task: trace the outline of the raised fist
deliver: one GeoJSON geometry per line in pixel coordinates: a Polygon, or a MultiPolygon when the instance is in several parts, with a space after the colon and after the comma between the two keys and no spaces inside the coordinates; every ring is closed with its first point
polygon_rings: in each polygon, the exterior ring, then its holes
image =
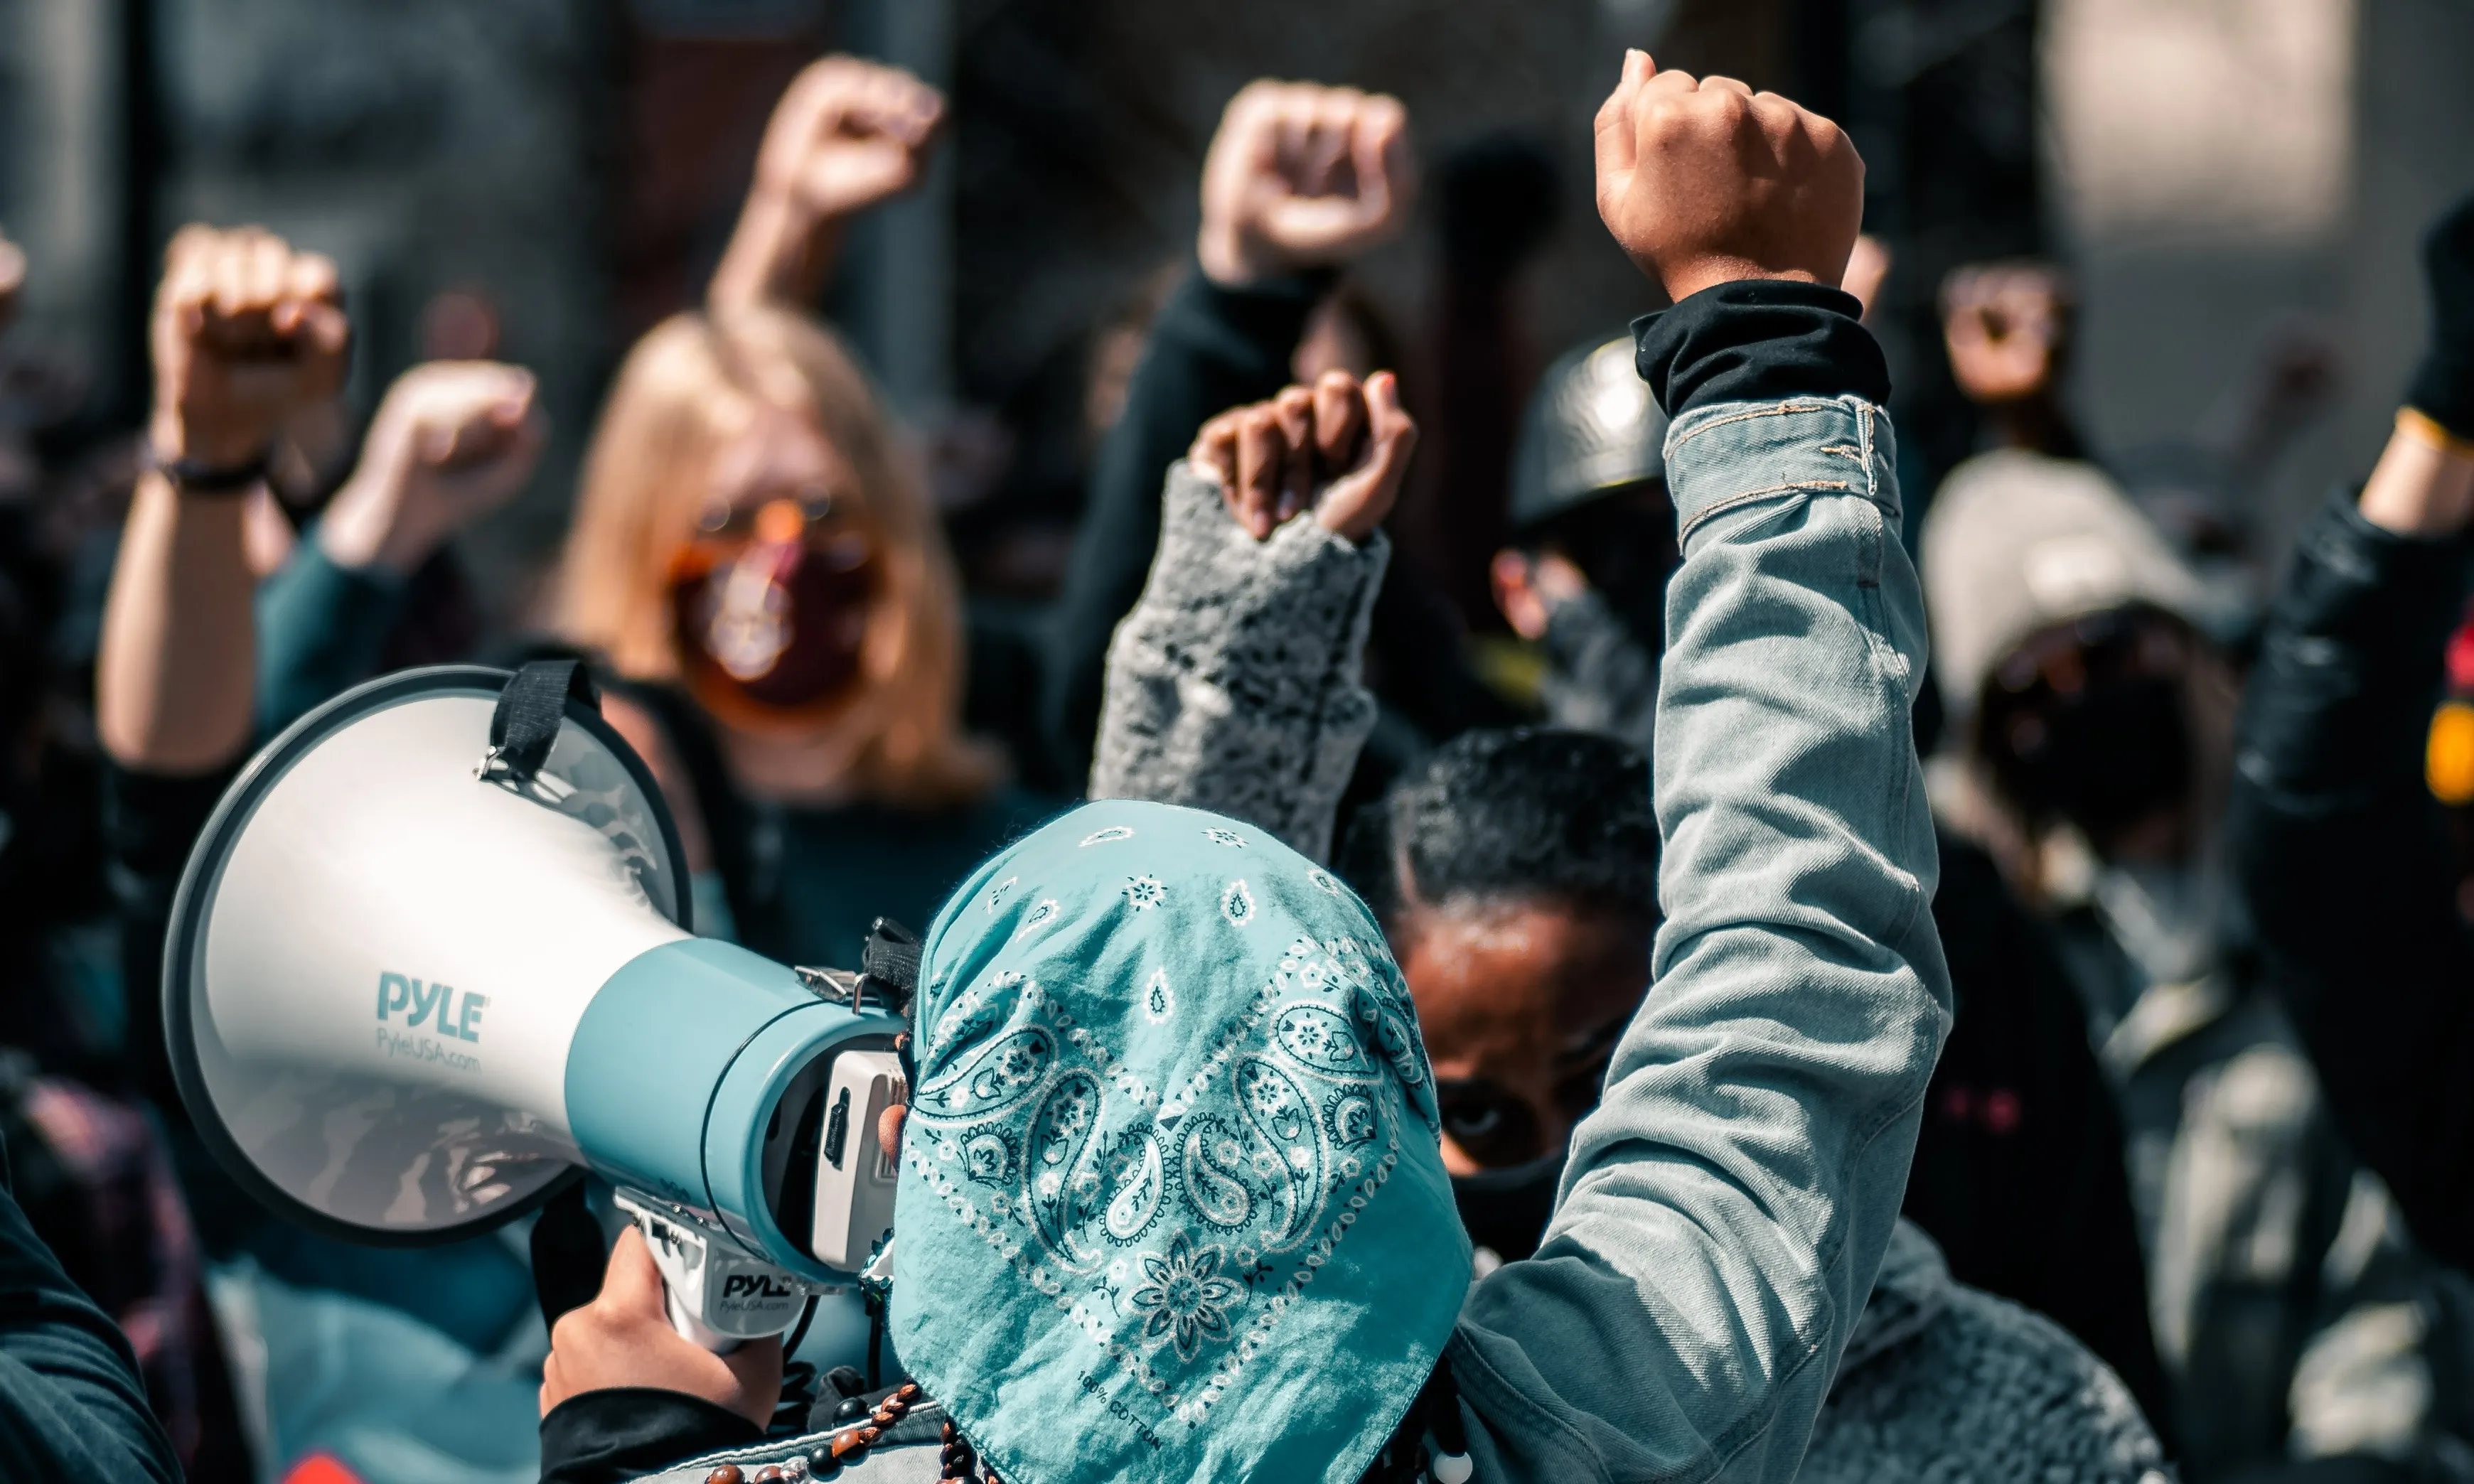
{"type": "Polygon", "coordinates": [[[1532,643],[1545,638],[1555,610],[1586,594],[1589,587],[1586,574],[1563,554],[1549,550],[1534,556],[1513,547],[1498,551],[1491,563],[1490,578],[1496,605],[1516,635],[1532,643]]]}
{"type": "Polygon", "coordinates": [[[1188,455],[1190,462],[1219,479],[1230,515],[1259,541],[1298,514],[1311,509],[1319,524],[1348,540],[1361,541],[1374,531],[1395,504],[1417,442],[1418,427],[1400,406],[1396,379],[1390,371],[1377,371],[1361,383],[1346,371],[1326,371],[1312,389],[1292,385],[1273,399],[1225,412],[1202,426],[1188,455]]]}
{"type": "Polygon", "coordinates": [[[1235,286],[1297,269],[1344,263],[1397,233],[1409,221],[1418,184],[1406,111],[1395,98],[1345,88],[1260,80],[1246,86],[1229,102],[1206,156],[1201,187],[1202,222],[1197,247],[1201,268],[1215,281],[1235,286]]]}
{"type": "Polygon", "coordinates": [[[2052,390],[2066,336],[2070,299],[2066,283],[2056,271],[2039,264],[1999,264],[1965,267],[1953,273],[1943,287],[1942,307],[1946,346],[1956,383],[1969,399],[1982,405],[2003,405],[2042,395],[2052,390]]]}
{"type": "Polygon", "coordinates": [[[1645,52],[1627,52],[1622,78],[1595,118],[1596,193],[1601,217],[1626,252],[1677,301],[1714,284],[1749,278],[1789,279],[1839,285],[1861,224],[1863,165],[1838,126],[1773,93],[1757,93],[1736,80],[1658,71],[1645,52]]]}
{"type": "Polygon", "coordinates": [[[241,467],[262,456],[286,419],[303,407],[337,394],[346,373],[350,329],[333,263],[322,255],[297,252],[279,238],[255,227],[225,231],[191,225],[172,239],[153,312],[151,337],[156,387],[152,438],[158,458],[195,460],[217,468],[241,467]]]}
{"type": "Polygon", "coordinates": [[[26,259],[22,251],[5,236],[0,234],[0,328],[4,328],[13,317],[26,273],[26,259]]]}
{"type": "Polygon", "coordinates": [[[768,124],[757,162],[756,187],[819,220],[850,216],[911,187],[924,173],[928,151],[944,113],[944,99],[936,89],[900,69],[845,56],[833,56],[809,64],[785,91],[768,124]]]}
{"type": "Polygon", "coordinates": [[[329,557],[345,568],[378,567],[408,574],[456,531],[510,500],[531,476],[545,443],[546,423],[536,408],[536,378],[522,368],[491,362],[431,362],[409,369],[390,387],[371,425],[359,463],[320,521],[319,540],[329,557]]]}

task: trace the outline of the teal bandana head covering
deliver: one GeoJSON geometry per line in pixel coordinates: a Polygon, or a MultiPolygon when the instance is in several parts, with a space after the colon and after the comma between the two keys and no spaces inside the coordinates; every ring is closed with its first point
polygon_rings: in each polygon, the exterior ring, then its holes
{"type": "Polygon", "coordinates": [[[1008,1484],[1123,1479],[1355,1482],[1427,1379],[1467,1291],[1470,1259],[1441,1161],[1433,1083],[1404,984],[1369,910],[1338,880],[1260,830],[1192,809],[1120,801],[1077,809],[984,865],[938,916],[925,945],[915,1026],[916,1073],[897,1196],[891,1329],[898,1354],[1008,1484]]]}

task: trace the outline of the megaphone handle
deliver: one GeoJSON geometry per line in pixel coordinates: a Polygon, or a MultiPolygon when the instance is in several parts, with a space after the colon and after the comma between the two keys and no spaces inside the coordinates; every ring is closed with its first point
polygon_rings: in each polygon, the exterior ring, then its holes
{"type": "Polygon", "coordinates": [[[692,1238],[622,1191],[616,1202],[638,1227],[664,1284],[665,1314],[675,1332],[716,1354],[728,1354],[741,1342],[737,1337],[725,1335],[703,1323],[681,1291],[703,1280],[704,1255],[699,1251],[691,1264],[686,1247],[692,1238]],[[691,1268],[697,1270],[691,1280],[691,1268]]]}
{"type": "Polygon", "coordinates": [[[736,1338],[722,1334],[702,1324],[682,1302],[676,1289],[665,1281],[666,1313],[673,1329],[683,1337],[716,1354],[727,1354],[735,1351],[742,1342],[736,1338]]]}

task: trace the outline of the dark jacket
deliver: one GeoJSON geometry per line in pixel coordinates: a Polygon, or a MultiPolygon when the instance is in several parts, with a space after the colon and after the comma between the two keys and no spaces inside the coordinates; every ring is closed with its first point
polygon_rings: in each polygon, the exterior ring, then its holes
{"type": "Polygon", "coordinates": [[[2390,1188],[2420,1244],[2459,1269],[2474,1269],[2474,949],[2456,906],[2457,871],[2438,806],[2423,783],[2423,749],[2442,673],[2444,645],[2463,601],[2468,542],[2406,539],[2374,527],[2341,497],[2306,526],[2247,692],[2231,809],[2232,852],[2268,973],[2316,1065],[2340,1130],[2390,1188]]]}
{"type": "Polygon", "coordinates": [[[1101,707],[1104,675],[1110,638],[1142,591],[1159,538],[1159,488],[1167,467],[1184,455],[1202,423],[1225,409],[1268,398],[1288,383],[1293,353],[1316,304],[1332,282],[1329,273],[1281,277],[1243,288],[1225,288],[1192,271],[1161,308],[1127,391],[1125,411],[1101,446],[1067,580],[1052,614],[1052,648],[1044,680],[1043,727],[1060,777],[1079,780],[1088,773],[1101,707]]]}
{"type": "Polygon", "coordinates": [[[1903,1210],[1943,1247],[1953,1278],[2051,1317],[2113,1368],[2161,1430],[2171,1418],[2171,1397],[2149,1325],[2147,1278],[2124,1163],[2122,1118],[2084,1036],[2084,1017],[2049,929],[2017,901],[1985,851],[1944,831],[1941,837],[1941,878],[1931,908],[1950,966],[1956,1003],[1954,1024],[1934,1071],[1903,1210]]]}
{"type": "Polygon", "coordinates": [[[84,1479],[178,1481],[183,1475],[173,1447],[151,1412],[129,1341],[73,1283],[32,1228],[4,1181],[0,1181],[0,1478],[28,1481],[84,1479]]]}

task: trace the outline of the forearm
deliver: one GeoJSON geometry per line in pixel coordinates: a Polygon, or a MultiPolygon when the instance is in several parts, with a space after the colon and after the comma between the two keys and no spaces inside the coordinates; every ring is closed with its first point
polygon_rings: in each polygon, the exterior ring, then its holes
{"type": "Polygon", "coordinates": [[[2392,1186],[2424,1242],[2474,1262],[2474,1091],[2461,1074],[2474,1044],[2474,955],[2456,909],[2456,861],[2423,778],[2423,748],[2443,668],[2443,649],[2463,599],[2465,540],[2419,539],[2373,524],[2365,511],[2337,501],[2306,527],[2246,696],[2229,827],[2253,929],[2350,1140],[2392,1186]]]}
{"type": "MultiPolygon", "coordinates": [[[[1454,1353],[1462,1388],[1483,1414],[1549,1413],[1616,1477],[1708,1470],[1727,1478],[1790,1479],[1894,1225],[1928,1080],[1950,1018],[1949,980],[1928,911],[1938,862],[1909,721],[1926,660],[1922,598],[1904,549],[1878,351],[1863,340],[1864,366],[1831,374],[1866,395],[1730,401],[1685,396],[1667,444],[1685,559],[1671,586],[1655,754],[1663,908],[1651,993],[1613,1057],[1602,1106],[1577,1129],[1559,1208],[1537,1259],[1505,1267],[1473,1293],[1454,1353]]],[[[1561,1459],[1495,1428],[1506,1477],[1530,1477],[1561,1459]]],[[[1736,323],[1737,349],[1760,349],[1761,316],[1736,323]]],[[[1796,385],[1793,358],[1774,355],[1769,386],[1796,385]]]]}
{"type": "Polygon", "coordinates": [[[1150,344],[1128,385],[1126,408],[1101,447],[1064,592],[1056,603],[1044,687],[1044,726],[1053,754],[1069,774],[1086,771],[1101,707],[1107,653],[1115,630],[1139,598],[1158,543],[1161,480],[1208,419],[1228,408],[1270,397],[1288,382],[1293,352],[1329,275],[1303,275],[1242,288],[1223,287],[1196,272],[1176,290],[1155,323],[1150,344]]]}
{"type": "Polygon", "coordinates": [[[819,219],[775,194],[759,189],[750,194],[716,272],[709,292],[709,303],[720,312],[773,304],[810,314],[815,311],[838,255],[845,225],[837,219],[819,219]]]}
{"type": "Polygon", "coordinates": [[[141,478],[125,526],[104,614],[97,666],[97,726],[104,747],[116,763],[139,772],[199,774],[226,765],[247,749],[252,733],[254,646],[253,582],[242,542],[244,497],[181,496],[161,474],[141,478]]]}
{"type": "Polygon", "coordinates": [[[1371,610],[1388,560],[1389,544],[1379,533],[1361,547],[1336,537],[1311,517],[1295,519],[1257,542],[1225,514],[1217,483],[1182,463],[1171,469],[1163,494],[1162,539],[1147,588],[1112,642],[1089,798],[1148,800],[1207,809],[1263,826],[1312,859],[1327,858],[1337,806],[1375,716],[1374,701],[1359,680],[1371,610]]]}
{"type": "Polygon", "coordinates": [[[2359,506],[2366,521],[2400,536],[2438,539],[2462,534],[2474,517],[2474,444],[2460,440],[2422,414],[2409,408],[2400,413],[2397,427],[2363,491],[2359,506]]]}

